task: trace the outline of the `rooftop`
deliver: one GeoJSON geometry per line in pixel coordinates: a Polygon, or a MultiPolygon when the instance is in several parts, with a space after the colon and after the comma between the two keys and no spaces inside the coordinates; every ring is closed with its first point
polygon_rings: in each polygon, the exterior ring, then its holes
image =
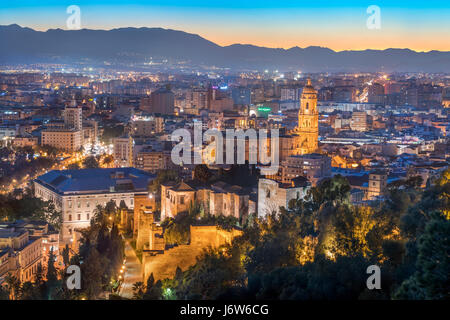
{"type": "Polygon", "coordinates": [[[73,170],[53,170],[37,178],[35,182],[40,184],[49,189],[59,194],[81,194],[123,192],[144,192],[148,190],[148,185],[156,176],[146,172],[132,167],[125,168],[101,168],[73,170]]]}

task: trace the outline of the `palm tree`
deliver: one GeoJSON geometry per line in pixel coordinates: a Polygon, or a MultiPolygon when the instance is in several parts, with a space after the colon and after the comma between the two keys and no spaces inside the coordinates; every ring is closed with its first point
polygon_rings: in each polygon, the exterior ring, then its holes
{"type": "Polygon", "coordinates": [[[17,277],[16,277],[10,273],[9,272],[5,279],[7,285],[7,289],[9,292],[10,301],[11,300],[15,300],[18,296],[18,295],[20,288],[20,282],[17,277]]]}

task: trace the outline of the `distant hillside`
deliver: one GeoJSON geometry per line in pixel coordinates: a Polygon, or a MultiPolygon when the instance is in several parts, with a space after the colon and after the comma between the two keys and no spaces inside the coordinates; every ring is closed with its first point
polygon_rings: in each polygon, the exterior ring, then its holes
{"type": "Polygon", "coordinates": [[[280,49],[237,44],[222,47],[197,35],[180,31],[158,28],[122,28],[110,30],[69,30],[53,29],[43,32],[14,25],[0,26],[0,64],[51,62],[71,63],[76,62],[85,62],[101,64],[106,61],[114,63],[124,63],[149,61],[150,57],[157,59],[165,58],[172,62],[185,61],[193,65],[211,65],[241,69],[260,69],[271,68],[299,70],[308,72],[325,71],[393,71],[406,72],[450,72],[450,52],[433,51],[424,53],[405,49],[350,51],[336,52],[327,48],[315,47],[280,49]]]}

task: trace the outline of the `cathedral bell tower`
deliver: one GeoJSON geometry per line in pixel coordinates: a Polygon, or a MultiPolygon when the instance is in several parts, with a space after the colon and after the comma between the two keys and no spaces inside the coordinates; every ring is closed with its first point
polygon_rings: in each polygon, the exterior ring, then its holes
{"type": "Polygon", "coordinates": [[[303,89],[300,102],[300,108],[298,116],[298,125],[295,133],[299,136],[299,148],[298,153],[302,154],[313,153],[318,149],[318,121],[317,98],[317,92],[311,84],[311,81],[308,77],[307,84],[303,89]]]}

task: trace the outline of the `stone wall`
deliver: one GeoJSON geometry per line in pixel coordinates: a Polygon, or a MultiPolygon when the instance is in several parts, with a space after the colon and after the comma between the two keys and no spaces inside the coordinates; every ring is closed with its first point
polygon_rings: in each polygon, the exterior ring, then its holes
{"type": "Polygon", "coordinates": [[[231,243],[232,239],[237,236],[242,234],[242,231],[237,229],[233,229],[229,231],[221,229],[216,226],[190,226],[190,231],[191,241],[190,245],[195,246],[200,246],[205,248],[209,246],[214,247],[218,247],[227,243],[231,243]]]}
{"type": "Polygon", "coordinates": [[[144,250],[143,255],[143,275],[145,282],[152,272],[156,281],[168,278],[172,278],[175,274],[176,268],[179,267],[185,272],[190,266],[195,265],[197,257],[208,247],[217,247],[231,242],[233,238],[242,234],[242,230],[234,229],[229,231],[223,230],[215,226],[190,226],[191,238],[191,243],[188,245],[182,245],[163,251],[165,253],[157,254],[148,250],[144,250]]]}
{"type": "Polygon", "coordinates": [[[153,198],[149,198],[148,194],[143,194],[145,195],[135,195],[134,198],[134,207],[133,230],[133,234],[136,238],[138,231],[139,221],[139,217],[140,211],[145,209],[145,208],[152,211],[155,210],[156,206],[154,196],[153,198]]]}
{"type": "Polygon", "coordinates": [[[150,235],[151,227],[154,221],[154,217],[153,213],[144,211],[145,210],[141,210],[139,214],[139,225],[137,234],[136,245],[136,249],[138,250],[142,250],[145,246],[149,244],[150,235]]]}

